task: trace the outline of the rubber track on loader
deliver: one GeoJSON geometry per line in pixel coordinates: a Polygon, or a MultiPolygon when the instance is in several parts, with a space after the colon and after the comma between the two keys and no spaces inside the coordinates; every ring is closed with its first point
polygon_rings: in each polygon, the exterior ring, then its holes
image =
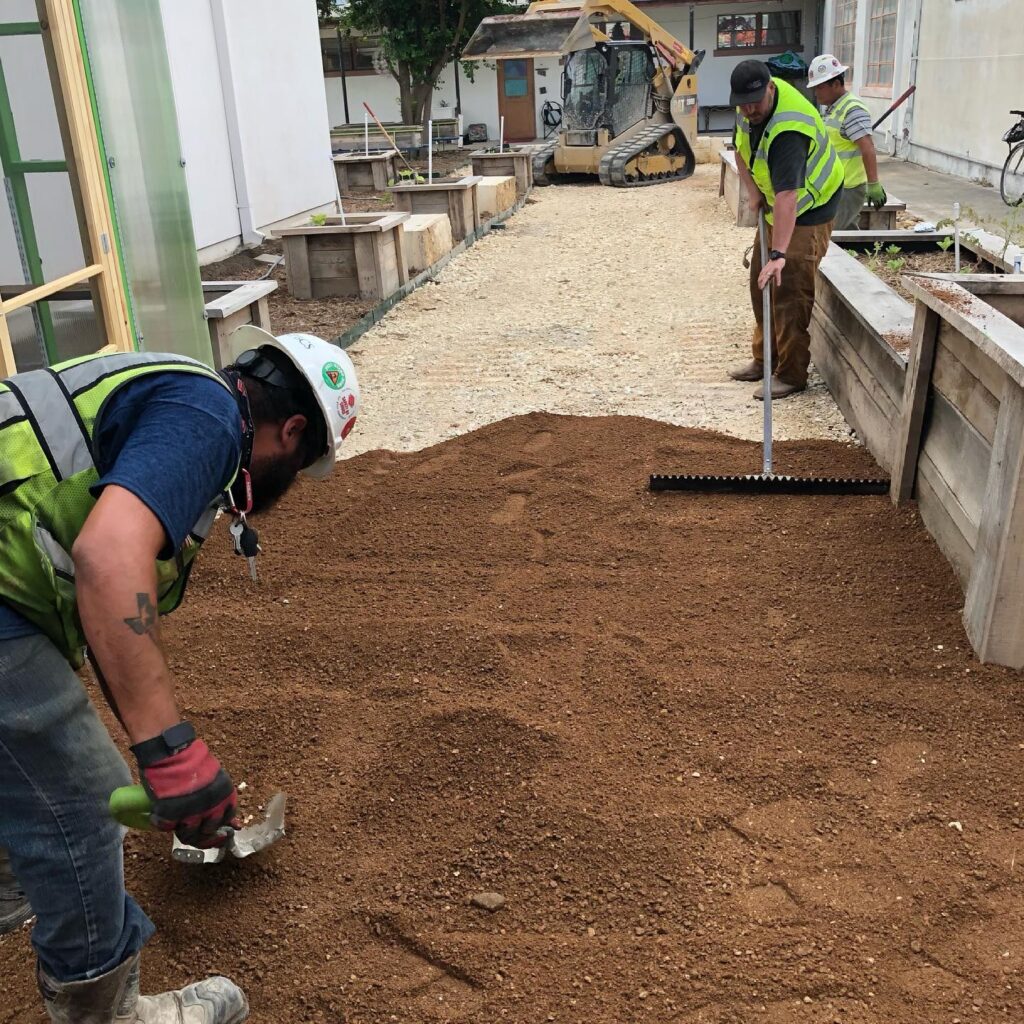
{"type": "Polygon", "coordinates": [[[664,177],[654,177],[629,181],[626,177],[626,165],[646,150],[655,146],[660,139],[670,134],[677,133],[682,143],[684,153],[690,149],[680,128],[673,124],[658,124],[644,130],[618,145],[611,148],[602,158],[599,169],[599,177],[602,184],[608,186],[632,188],[659,184],[666,181],[679,180],[690,176],[693,172],[695,162],[692,152],[685,166],[677,173],[664,177]]]}
{"type": "Polygon", "coordinates": [[[551,181],[546,172],[546,166],[558,145],[557,139],[534,151],[532,160],[533,170],[533,179],[536,186],[542,187],[550,185],[551,181]]]}

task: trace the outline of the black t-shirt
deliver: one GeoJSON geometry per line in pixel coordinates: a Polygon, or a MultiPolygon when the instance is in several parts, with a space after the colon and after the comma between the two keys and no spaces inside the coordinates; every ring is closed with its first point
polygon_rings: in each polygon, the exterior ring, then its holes
{"type": "MultiPolygon", "coordinates": [[[[804,186],[806,178],[806,167],[811,141],[806,135],[796,131],[784,131],[773,138],[768,157],[768,165],[774,192],[796,191],[804,186]]],[[[814,208],[797,217],[796,224],[802,226],[811,226],[825,223],[834,218],[842,190],[838,189],[828,203],[814,208]]],[[[756,152],[768,123],[775,112],[778,102],[778,93],[768,119],[758,125],[751,124],[751,153],[756,152]]]]}

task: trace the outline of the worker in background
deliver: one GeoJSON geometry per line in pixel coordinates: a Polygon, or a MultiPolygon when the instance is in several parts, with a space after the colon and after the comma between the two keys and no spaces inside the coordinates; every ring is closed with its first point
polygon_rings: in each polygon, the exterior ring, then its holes
{"type": "Polygon", "coordinates": [[[831,141],[843,163],[845,176],[843,193],[835,220],[835,230],[858,230],[860,214],[866,202],[878,209],[887,203],[886,191],[878,179],[878,167],[870,115],[865,103],[846,88],[845,77],[848,70],[833,54],[824,54],[815,58],[810,66],[808,82],[818,104],[827,108],[823,119],[831,141]]]}
{"type": "Polygon", "coordinates": [[[177,708],[172,679],[160,645],[160,616],[180,603],[193,559],[221,507],[250,531],[243,513],[269,509],[302,471],[319,478],[332,471],[339,446],[355,422],[358,388],[351,362],[339,349],[307,334],[276,338],[255,328],[241,329],[239,347],[256,343],[220,374],[178,355],[136,354],[98,355],[0,381],[0,754],[0,922],[8,932],[33,915],[38,984],[53,1024],[237,1024],[249,1014],[245,995],[227,978],[209,977],[176,992],[139,996],[139,954],[155,926],[124,889],[122,829],[107,813],[111,791],[131,783],[131,775],[75,672],[88,653],[107,700],[129,738],[141,780],[153,804],[152,822],[190,846],[216,847],[238,826],[236,789],[225,769],[177,708]]]}
{"type": "Polygon", "coordinates": [[[736,66],[731,77],[731,103],[737,107],[736,150],[738,171],[747,188],[751,212],[763,211],[771,234],[767,241],[769,262],[762,267],[759,240],[756,236],[750,272],[750,292],[756,323],[752,345],[753,360],[729,372],[734,381],[761,381],[763,376],[762,290],[773,282],[774,369],[768,397],[759,385],[753,397],[780,399],[805,389],[810,358],[809,326],[813,307],[817,268],[827,249],[842,190],[843,168],[817,111],[792,85],[771,76],[766,63],[748,59],[736,66]]]}

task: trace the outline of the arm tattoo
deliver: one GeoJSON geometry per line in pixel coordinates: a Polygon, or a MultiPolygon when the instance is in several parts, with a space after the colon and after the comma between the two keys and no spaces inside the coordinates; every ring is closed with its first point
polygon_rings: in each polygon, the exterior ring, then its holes
{"type": "Polygon", "coordinates": [[[157,631],[158,623],[158,614],[149,593],[137,593],[138,616],[124,619],[125,624],[137,635],[152,635],[157,631]]]}

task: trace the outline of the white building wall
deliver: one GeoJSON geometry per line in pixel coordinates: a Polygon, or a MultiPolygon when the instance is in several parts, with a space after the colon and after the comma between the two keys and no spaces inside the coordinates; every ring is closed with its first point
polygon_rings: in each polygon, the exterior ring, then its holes
{"type": "Polygon", "coordinates": [[[161,0],[161,7],[187,182],[194,230],[199,251],[226,241],[232,249],[240,237],[240,225],[217,49],[209,0],[161,0]]]}
{"type": "MultiPolygon", "coordinates": [[[[1000,137],[1012,122],[1010,107],[1024,108],[1021,83],[1024,78],[1024,9],[1021,0],[899,0],[896,64],[893,87],[882,95],[863,95],[876,118],[913,83],[918,87],[915,95],[880,128],[875,140],[880,149],[944,172],[997,182],[1006,151],[1000,137]]],[[[865,79],[868,44],[869,0],[858,3],[854,88],[865,79]]],[[[827,0],[825,13],[826,41],[831,44],[835,0],[827,0]]]]}

